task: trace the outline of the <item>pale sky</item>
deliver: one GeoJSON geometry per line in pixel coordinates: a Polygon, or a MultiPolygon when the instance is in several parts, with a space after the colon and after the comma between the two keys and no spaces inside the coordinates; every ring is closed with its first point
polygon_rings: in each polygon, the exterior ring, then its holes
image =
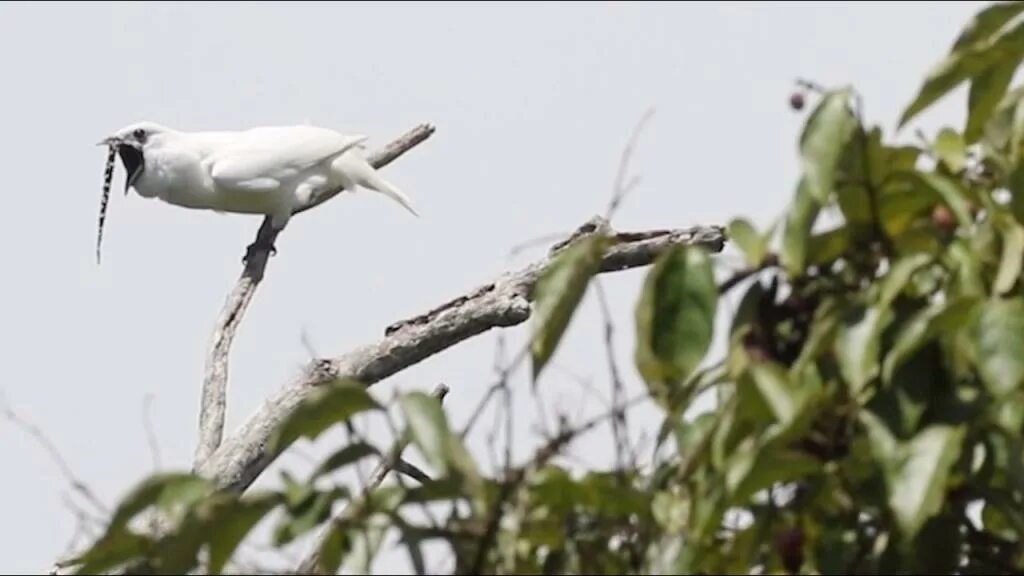
{"type": "MultiPolygon", "coordinates": [[[[163,468],[188,469],[193,455],[202,369],[213,322],[240,269],[239,259],[259,224],[259,218],[196,212],[122,193],[125,173],[118,167],[106,224],[103,264],[97,267],[94,246],[105,150],[94,144],[121,126],[146,118],[183,130],[238,129],[256,125],[309,123],[367,135],[379,146],[422,121],[437,125],[436,135],[384,171],[411,196],[422,217],[416,220],[390,200],[370,192],[345,195],[291,221],[235,343],[231,362],[227,434],[296,373],[308,357],[303,334],[319,355],[332,356],[379,338],[387,324],[423,311],[543,254],[540,247],[510,261],[507,252],[522,241],[570,230],[606,206],[620,153],[634,125],[648,107],[657,109],[634,154],[633,170],[644,180],[617,215],[615,227],[631,230],[725,223],[740,214],[764,225],[783,210],[797,180],[797,137],[804,118],[786,106],[795,77],[807,77],[824,84],[852,84],[864,94],[866,115],[890,136],[898,115],[980,3],[466,3],[6,3],[0,4],[0,67],[3,77],[0,141],[9,211],[0,239],[6,250],[0,294],[0,393],[13,410],[45,432],[81,479],[110,505],[154,466],[142,416],[147,396],[163,468]]],[[[1,572],[43,573],[64,548],[76,525],[64,499],[68,485],[41,445],[5,421],[0,430],[7,472],[0,498],[1,572]]],[[[491,381],[495,331],[427,360],[372,389],[384,400],[395,388],[429,390],[441,380],[453,388],[445,407],[454,424],[462,426],[491,381]]],[[[540,387],[551,405],[591,414],[602,408],[561,369],[589,378],[603,395],[608,391],[597,301],[588,295],[540,387]]],[[[641,384],[632,362],[633,310],[645,270],[603,277],[617,321],[618,357],[632,391],[641,384]]],[[[961,90],[916,123],[930,134],[943,124],[962,127],[964,100],[961,90]]],[[[526,450],[533,407],[525,370],[516,378],[522,450],[526,450]]],[[[611,441],[603,432],[574,446],[573,454],[586,462],[607,462],[611,441]]],[[[522,345],[528,324],[506,331],[511,346],[522,345]]],[[[277,481],[277,466],[264,481],[277,481]]]]}

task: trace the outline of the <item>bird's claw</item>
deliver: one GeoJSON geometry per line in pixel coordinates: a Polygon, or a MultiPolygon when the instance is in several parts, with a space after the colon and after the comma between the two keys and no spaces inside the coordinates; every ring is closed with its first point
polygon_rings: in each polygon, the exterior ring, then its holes
{"type": "Polygon", "coordinates": [[[268,245],[264,242],[256,241],[246,247],[246,252],[242,259],[242,264],[247,264],[261,251],[266,252],[270,257],[275,256],[277,252],[276,247],[272,244],[268,245]]]}

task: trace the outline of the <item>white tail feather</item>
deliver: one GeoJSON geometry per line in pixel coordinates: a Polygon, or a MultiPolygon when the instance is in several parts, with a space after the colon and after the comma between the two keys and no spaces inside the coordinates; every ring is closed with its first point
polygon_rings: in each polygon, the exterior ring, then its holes
{"type": "Polygon", "coordinates": [[[414,208],[409,197],[393,184],[381,177],[378,171],[360,154],[350,149],[338,157],[332,164],[333,168],[341,173],[354,184],[383,194],[401,205],[415,216],[419,217],[418,213],[414,208]]]}

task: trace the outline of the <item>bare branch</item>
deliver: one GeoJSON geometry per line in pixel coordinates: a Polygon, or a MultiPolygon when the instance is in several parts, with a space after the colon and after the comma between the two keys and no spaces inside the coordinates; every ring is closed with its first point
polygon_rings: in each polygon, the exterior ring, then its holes
{"type": "MultiPolygon", "coordinates": [[[[221,444],[225,417],[228,371],[228,358],[233,339],[256,290],[264,275],[269,255],[266,250],[251,250],[242,273],[226,301],[214,329],[207,358],[201,397],[199,421],[199,437],[195,455],[194,467],[198,469],[221,444]]],[[[436,129],[429,125],[420,125],[393,142],[382,150],[370,156],[369,161],[376,168],[382,168],[431,136],[436,129]]],[[[296,210],[295,215],[325,202],[343,190],[337,189],[316,197],[307,205],[296,210]]],[[[257,238],[273,234],[268,219],[264,219],[257,233],[257,238]]]]}
{"type": "MultiPolygon", "coordinates": [[[[550,263],[556,248],[551,255],[518,271],[505,274],[498,279],[415,318],[394,324],[386,329],[384,338],[373,344],[356,349],[336,358],[315,360],[308,365],[301,375],[270,398],[214,453],[199,465],[198,472],[225,489],[244,491],[272,461],[265,450],[269,437],[285,417],[292,412],[316,386],[341,378],[351,378],[369,386],[463,341],[493,328],[514,326],[526,321],[530,317],[533,286],[550,263]]],[[[715,252],[721,251],[725,241],[724,229],[718,226],[702,227],[639,233],[612,234],[615,244],[604,253],[600,271],[607,272],[646,266],[668,248],[683,245],[702,245],[715,252]]],[[[590,221],[583,227],[596,230],[601,222],[590,221]]]]}

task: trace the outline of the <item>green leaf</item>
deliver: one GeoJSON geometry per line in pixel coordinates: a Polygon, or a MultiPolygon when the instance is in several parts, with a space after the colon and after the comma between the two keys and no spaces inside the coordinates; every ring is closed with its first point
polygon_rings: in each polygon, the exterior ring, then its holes
{"type": "Polygon", "coordinates": [[[1022,266],[1024,262],[1024,227],[1011,218],[1001,218],[996,221],[1003,240],[1002,255],[997,275],[993,284],[993,291],[995,295],[1000,296],[1007,294],[1016,284],[1021,274],[1022,266]]]}
{"type": "Polygon", "coordinates": [[[850,90],[844,89],[827,93],[810,116],[801,135],[800,143],[802,167],[809,194],[820,203],[824,204],[832,194],[836,171],[843,151],[856,129],[857,121],[849,107],[850,90]]]}
{"type": "Polygon", "coordinates": [[[213,485],[208,480],[190,473],[176,472],[154,474],[138,484],[119,504],[110,521],[110,530],[125,527],[136,515],[152,506],[167,511],[177,508],[186,508],[213,491],[213,485]]]}
{"type": "Polygon", "coordinates": [[[879,374],[880,364],[881,333],[892,319],[892,309],[885,307],[867,307],[859,306],[847,311],[839,325],[834,344],[834,350],[839,366],[840,372],[854,396],[858,396],[867,384],[879,374]]]}
{"type": "Polygon", "coordinates": [[[318,565],[320,574],[336,574],[344,556],[351,551],[353,544],[346,525],[339,522],[333,522],[322,542],[319,550],[318,565]]]}
{"type": "Polygon", "coordinates": [[[313,474],[310,480],[311,482],[321,477],[331,473],[343,467],[369,456],[379,456],[380,452],[377,448],[364,442],[357,442],[344,447],[333,454],[321,464],[313,474]]]}
{"type": "Polygon", "coordinates": [[[887,477],[891,472],[892,468],[898,456],[899,445],[895,437],[882,420],[872,412],[865,410],[858,413],[858,419],[865,429],[867,438],[873,457],[887,477]]]}
{"type": "Polygon", "coordinates": [[[908,538],[914,538],[925,522],[939,512],[945,499],[947,483],[951,469],[959,457],[965,433],[964,429],[942,425],[932,425],[923,430],[907,444],[900,447],[898,461],[894,464],[890,484],[889,505],[903,534],[908,538]]]}
{"type": "Polygon", "coordinates": [[[814,391],[809,388],[791,380],[786,370],[776,363],[764,362],[751,365],[750,370],[752,381],[770,409],[776,420],[785,427],[799,416],[806,406],[814,391]]]}
{"type": "Polygon", "coordinates": [[[832,347],[840,319],[836,300],[828,297],[818,306],[812,319],[810,330],[799,355],[790,370],[791,374],[799,374],[811,363],[817,360],[821,353],[832,347]]]}
{"type": "Polygon", "coordinates": [[[534,289],[535,307],[531,345],[532,371],[534,382],[556,350],[561,339],[588,287],[591,279],[600,269],[603,252],[609,240],[604,234],[593,234],[576,241],[555,257],[539,278],[534,289]]]}
{"type": "Polygon", "coordinates": [[[973,342],[973,352],[980,376],[990,392],[995,396],[1000,397],[1019,389],[1024,381],[1024,310],[1024,300],[1016,298],[1007,300],[999,299],[991,299],[982,304],[972,330],[973,342]]]}
{"type": "Polygon", "coordinates": [[[683,381],[693,373],[703,359],[711,344],[719,292],[714,279],[710,258],[705,249],[698,246],[681,246],[663,253],[647,275],[635,313],[637,336],[635,359],[638,369],[653,395],[661,402],[669,402],[673,391],[669,387],[683,381]]]}
{"type": "Polygon", "coordinates": [[[85,552],[70,561],[76,568],[74,574],[102,574],[131,562],[143,559],[146,552],[152,547],[153,543],[151,539],[145,536],[122,530],[115,530],[107,533],[85,552]]]}
{"type": "Polygon", "coordinates": [[[918,172],[901,172],[900,176],[914,180],[928,191],[937,195],[950,209],[957,218],[961,226],[969,227],[972,222],[968,200],[962,187],[954,180],[942,174],[918,172]]]}
{"type": "Polygon", "coordinates": [[[821,265],[829,263],[843,255],[848,249],[851,243],[852,237],[850,230],[846,225],[838,228],[816,235],[809,242],[807,257],[807,263],[811,265],[821,265]]]}
{"type": "Polygon", "coordinates": [[[230,499],[214,513],[214,517],[204,529],[205,534],[208,539],[209,559],[209,574],[221,574],[224,567],[242,541],[277,504],[279,500],[275,494],[261,494],[240,500],[230,499]]]}
{"type": "Polygon", "coordinates": [[[960,173],[966,165],[967,161],[966,145],[963,136],[949,128],[943,128],[937,136],[933,146],[933,150],[938,158],[947,168],[951,172],[955,174],[960,173]]]}
{"type": "Polygon", "coordinates": [[[995,2],[976,13],[964,28],[952,47],[952,51],[961,50],[989,39],[1024,10],[1024,2],[1012,1],[1014,2],[995,2]]]}
{"type": "Polygon", "coordinates": [[[728,227],[728,236],[740,249],[744,253],[747,265],[751,267],[756,267],[761,264],[765,256],[767,247],[765,241],[757,232],[748,220],[741,218],[736,218],[731,221],[728,227]]]}
{"type": "Polygon", "coordinates": [[[729,460],[729,467],[726,474],[726,484],[733,503],[742,505],[754,494],[780,482],[791,482],[821,471],[822,467],[819,461],[805,454],[793,450],[767,449],[757,446],[735,453],[729,460]]]}
{"type": "Polygon", "coordinates": [[[1019,59],[1024,39],[1024,26],[1018,25],[1001,35],[982,41],[978,38],[953,50],[940,62],[931,69],[913,101],[903,112],[898,123],[898,128],[902,128],[913,118],[939,100],[966,80],[976,77],[989,69],[992,65],[1003,62],[1010,58],[1019,59]]]}
{"type": "Polygon", "coordinates": [[[991,117],[997,106],[1005,94],[1019,65],[1019,61],[1009,61],[1004,63],[995,64],[977,76],[972,80],[968,100],[968,118],[964,133],[964,139],[967,144],[974,144],[983,135],[985,126],[991,117]]]}
{"type": "Polygon", "coordinates": [[[876,304],[881,308],[886,308],[890,306],[904,289],[915,272],[933,260],[928,254],[916,253],[899,259],[891,267],[880,282],[879,296],[876,304]]]}
{"type": "Polygon", "coordinates": [[[980,302],[974,298],[960,298],[950,301],[940,301],[918,311],[904,323],[897,333],[883,363],[882,374],[883,382],[891,383],[894,372],[918,350],[941,333],[947,331],[954,331],[968,325],[980,302]]]}
{"type": "Polygon", "coordinates": [[[334,502],[340,498],[348,498],[348,491],[343,488],[335,488],[330,490],[320,491],[314,491],[310,497],[305,499],[298,505],[289,510],[289,514],[277,527],[274,534],[274,542],[276,546],[280,547],[292,542],[326,521],[330,518],[334,502]]]}
{"type": "Polygon", "coordinates": [[[800,181],[794,198],[785,217],[785,222],[782,237],[782,247],[780,257],[781,264],[791,277],[799,276],[803,271],[806,263],[808,250],[807,243],[810,232],[821,208],[821,204],[817,202],[810,192],[806,178],[800,181]]]}
{"type": "Polygon", "coordinates": [[[462,489],[473,498],[472,504],[478,509],[483,503],[483,480],[478,471],[474,460],[457,435],[453,434],[438,399],[417,390],[400,396],[399,403],[408,425],[411,439],[433,468],[439,472],[442,477],[457,471],[461,476],[463,483],[462,489]]]}
{"type": "Polygon", "coordinates": [[[443,476],[448,474],[450,459],[449,441],[451,434],[440,402],[435,398],[422,392],[416,391],[401,396],[399,401],[411,434],[411,439],[433,468],[443,476]]]}
{"type": "Polygon", "coordinates": [[[319,386],[315,389],[281,422],[268,443],[267,453],[273,457],[278,456],[293,443],[297,440],[303,438],[314,440],[323,432],[334,425],[348,420],[355,415],[367,411],[378,411],[384,408],[369,394],[365,386],[354,380],[346,379],[319,386]]]}

